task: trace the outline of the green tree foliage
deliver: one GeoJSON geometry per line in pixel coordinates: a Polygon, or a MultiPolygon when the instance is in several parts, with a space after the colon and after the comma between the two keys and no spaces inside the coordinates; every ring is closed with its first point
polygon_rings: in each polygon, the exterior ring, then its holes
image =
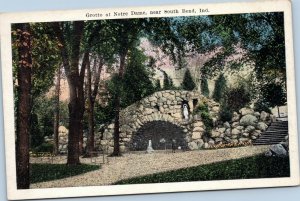
{"type": "Polygon", "coordinates": [[[239,84],[237,87],[233,88],[228,88],[225,93],[224,95],[224,99],[221,102],[221,104],[220,117],[222,121],[230,121],[232,116],[233,111],[237,111],[249,104],[251,100],[251,97],[249,92],[245,87],[243,84],[239,84]]]}
{"type": "Polygon", "coordinates": [[[38,115],[36,114],[32,114],[31,117],[31,122],[30,137],[30,148],[32,149],[42,144],[44,140],[44,138],[42,132],[40,130],[40,126],[38,120],[38,115]]]}
{"type": "Polygon", "coordinates": [[[210,134],[213,127],[213,121],[211,116],[209,112],[209,109],[207,104],[201,104],[192,112],[195,114],[196,114],[200,115],[205,126],[207,134],[209,135],[210,134]]]}
{"type": "Polygon", "coordinates": [[[226,89],[226,80],[223,74],[220,74],[215,83],[215,86],[213,96],[212,96],[215,101],[220,102],[223,97],[224,93],[226,89]]]}
{"type": "Polygon", "coordinates": [[[174,86],[172,78],[169,76],[168,75],[165,71],[161,70],[163,74],[164,77],[163,82],[163,89],[166,90],[170,90],[175,88],[175,86],[174,86]]]}
{"type": "Polygon", "coordinates": [[[181,85],[183,90],[187,90],[192,91],[196,86],[194,82],[189,69],[188,68],[185,72],[182,83],[181,85]]]}
{"type": "Polygon", "coordinates": [[[155,79],[155,84],[154,85],[155,91],[160,91],[162,88],[160,82],[160,81],[158,78],[156,81],[155,79]]]}
{"type": "Polygon", "coordinates": [[[124,96],[121,100],[122,104],[121,103],[122,107],[125,107],[134,103],[151,94],[155,91],[153,84],[150,77],[151,73],[150,71],[145,64],[147,57],[140,50],[136,49],[132,50],[128,56],[129,56],[129,61],[124,75],[123,84],[124,96]]]}
{"type": "Polygon", "coordinates": [[[204,79],[201,79],[201,92],[204,96],[209,97],[209,92],[208,83],[206,78],[202,78],[204,79]]]}

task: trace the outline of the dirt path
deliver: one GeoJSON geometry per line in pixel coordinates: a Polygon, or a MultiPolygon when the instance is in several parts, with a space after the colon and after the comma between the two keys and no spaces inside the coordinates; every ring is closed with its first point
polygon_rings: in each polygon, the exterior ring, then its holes
{"type": "MultiPolygon", "coordinates": [[[[263,153],[268,150],[268,146],[250,146],[248,147],[232,148],[228,149],[208,150],[193,151],[174,153],[159,153],[147,154],[143,153],[137,154],[125,154],[121,157],[109,158],[109,163],[102,165],[101,169],[76,176],[58,180],[33,184],[32,183],[31,188],[40,188],[63,187],[86,186],[108,185],[120,180],[132,177],[140,176],[160,172],[195,166],[221,161],[246,157],[263,153]]],[[[90,159],[81,159],[81,162],[86,163],[91,163],[90,159]]],[[[64,162],[64,160],[56,161],[59,159],[54,159],[54,162],[64,162]]]]}

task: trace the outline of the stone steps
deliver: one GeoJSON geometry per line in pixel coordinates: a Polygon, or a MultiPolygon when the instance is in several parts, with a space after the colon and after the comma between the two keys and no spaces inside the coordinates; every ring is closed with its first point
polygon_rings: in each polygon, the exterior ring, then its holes
{"type": "Polygon", "coordinates": [[[277,144],[281,142],[285,141],[285,138],[288,134],[288,121],[278,121],[272,123],[265,132],[263,132],[261,136],[256,140],[253,143],[253,145],[266,145],[277,144]]]}

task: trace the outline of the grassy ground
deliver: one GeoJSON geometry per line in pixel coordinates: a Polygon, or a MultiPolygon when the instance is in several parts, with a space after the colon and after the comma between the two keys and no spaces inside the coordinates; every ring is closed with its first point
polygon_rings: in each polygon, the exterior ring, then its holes
{"type": "Polygon", "coordinates": [[[31,171],[30,182],[33,183],[48,181],[70,177],[81,174],[91,171],[99,169],[101,167],[98,165],[94,165],[82,164],[78,166],[68,166],[65,164],[31,164],[31,171]]]}
{"type": "Polygon", "coordinates": [[[205,165],[182,169],[148,175],[119,181],[114,184],[131,184],[154,183],[176,182],[193,181],[198,181],[221,180],[239,179],[262,178],[290,177],[289,158],[287,157],[283,158],[273,157],[267,157],[263,155],[259,155],[251,157],[221,162],[205,165]]]}

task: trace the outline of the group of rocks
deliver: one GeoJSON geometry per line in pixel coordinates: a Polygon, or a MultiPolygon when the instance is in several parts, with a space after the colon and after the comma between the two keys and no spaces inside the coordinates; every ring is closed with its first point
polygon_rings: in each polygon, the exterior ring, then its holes
{"type": "MultiPolygon", "coordinates": [[[[121,152],[129,151],[133,136],[142,126],[148,122],[157,121],[166,121],[181,127],[184,133],[184,137],[187,147],[191,150],[211,148],[217,145],[227,144],[250,143],[260,137],[262,133],[266,130],[271,122],[276,121],[275,116],[266,112],[257,112],[249,108],[243,108],[238,111],[234,112],[231,121],[221,122],[218,120],[218,116],[220,108],[219,104],[207,98],[196,92],[167,90],[155,93],[148,97],[122,110],[120,114],[120,148],[121,152]],[[208,107],[210,115],[214,123],[214,126],[210,133],[207,133],[206,128],[200,116],[192,112],[201,103],[205,103],[208,107]],[[188,104],[189,108],[189,120],[187,121],[183,118],[182,109],[183,103],[188,104]]],[[[114,129],[114,124],[112,121],[111,124],[101,126],[103,131],[95,133],[95,147],[104,147],[109,153],[113,151],[114,143],[113,137],[114,129]]],[[[65,127],[60,127],[59,132],[59,151],[64,154],[67,149],[67,145],[68,141],[67,136],[68,132],[65,127]]],[[[84,136],[84,148],[86,141],[86,136],[84,136]]]]}

